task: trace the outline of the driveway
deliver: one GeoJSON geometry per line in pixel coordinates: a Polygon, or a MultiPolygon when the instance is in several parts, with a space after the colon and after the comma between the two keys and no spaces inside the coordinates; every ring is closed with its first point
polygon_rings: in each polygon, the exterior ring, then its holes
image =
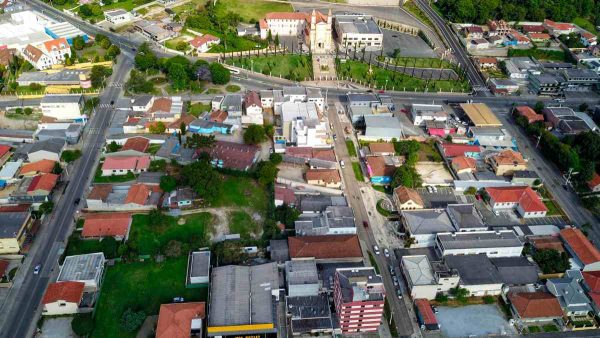
{"type": "Polygon", "coordinates": [[[443,335],[450,338],[458,337],[483,336],[495,334],[516,334],[515,330],[504,317],[504,315],[496,305],[471,305],[462,307],[438,307],[439,313],[436,315],[442,331],[443,335]]]}
{"type": "Polygon", "coordinates": [[[40,337],[45,338],[58,338],[77,337],[77,335],[72,331],[71,327],[71,323],[72,317],[59,317],[55,318],[45,318],[42,328],[40,337]]]}

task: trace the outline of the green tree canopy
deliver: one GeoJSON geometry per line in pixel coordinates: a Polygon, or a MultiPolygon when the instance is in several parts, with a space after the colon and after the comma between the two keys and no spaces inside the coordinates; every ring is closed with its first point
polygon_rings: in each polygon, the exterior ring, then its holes
{"type": "Polygon", "coordinates": [[[177,185],[177,181],[173,176],[167,175],[163,175],[160,179],[160,189],[166,192],[170,192],[176,189],[177,185]]]}
{"type": "Polygon", "coordinates": [[[560,273],[565,271],[570,268],[570,265],[568,255],[564,252],[560,252],[554,249],[540,249],[535,252],[533,256],[534,261],[537,263],[545,274],[556,273],[560,273]]]}
{"type": "Polygon", "coordinates": [[[243,137],[245,143],[248,144],[259,144],[265,141],[267,137],[266,136],[263,126],[259,125],[250,125],[245,131],[243,137]]]}
{"type": "Polygon", "coordinates": [[[231,75],[230,71],[220,64],[215,62],[214,62],[210,64],[209,68],[211,75],[211,80],[213,84],[218,84],[222,85],[227,84],[230,80],[231,75]]]}
{"type": "Polygon", "coordinates": [[[184,181],[188,186],[192,187],[201,198],[210,203],[217,197],[219,196],[221,190],[222,180],[221,176],[211,165],[208,161],[198,161],[191,164],[184,166],[181,173],[184,181]]]}
{"type": "Polygon", "coordinates": [[[397,169],[395,173],[392,181],[392,185],[394,188],[400,186],[404,186],[410,188],[414,188],[422,186],[422,181],[421,177],[415,168],[412,166],[404,164],[397,169]]]}

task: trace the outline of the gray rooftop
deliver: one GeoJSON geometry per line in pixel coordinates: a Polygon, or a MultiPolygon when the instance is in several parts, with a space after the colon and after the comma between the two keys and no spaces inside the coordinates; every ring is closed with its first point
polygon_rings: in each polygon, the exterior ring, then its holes
{"type": "Polygon", "coordinates": [[[366,267],[362,268],[337,269],[337,273],[343,301],[346,302],[355,302],[379,300],[383,300],[385,293],[381,276],[377,274],[373,267],[366,267]]]}
{"type": "Polygon", "coordinates": [[[273,261],[280,262],[284,262],[289,260],[289,252],[288,243],[287,239],[282,239],[280,240],[270,240],[270,244],[271,258],[273,261]]]}
{"type": "Polygon", "coordinates": [[[81,94],[46,94],[42,99],[41,104],[46,104],[67,103],[79,103],[83,98],[81,94]]]}
{"type": "Polygon", "coordinates": [[[325,211],[328,206],[346,206],[348,205],[345,197],[341,196],[310,195],[306,195],[299,198],[298,208],[302,212],[321,212],[325,211]]]}
{"type": "Polygon", "coordinates": [[[333,329],[330,307],[327,296],[326,294],[321,294],[317,296],[287,297],[286,299],[287,307],[287,312],[291,317],[291,324],[292,332],[296,334],[309,333],[316,331],[328,331],[333,329]]]}
{"type": "Polygon", "coordinates": [[[285,86],[283,87],[282,88],[284,97],[285,96],[289,96],[293,95],[302,96],[307,94],[307,91],[305,87],[299,86],[285,86]]]}
{"type": "Polygon", "coordinates": [[[341,14],[334,17],[337,24],[340,28],[342,32],[340,33],[363,34],[382,34],[381,30],[375,21],[371,16],[356,14],[341,14]]]}
{"type": "Polygon", "coordinates": [[[139,183],[149,184],[156,185],[160,184],[160,178],[166,173],[160,172],[143,172],[138,175],[136,181],[139,183]]]}
{"type": "Polygon", "coordinates": [[[437,283],[434,276],[432,267],[427,256],[425,255],[417,255],[413,256],[402,256],[402,265],[409,278],[412,285],[432,285],[437,283]]]}
{"type": "Polygon", "coordinates": [[[473,204],[450,204],[447,208],[447,212],[450,219],[457,229],[485,228],[485,225],[481,216],[473,204]]]}
{"type": "Polygon", "coordinates": [[[34,143],[31,147],[27,153],[29,154],[34,153],[38,151],[46,151],[58,154],[60,154],[66,142],[62,139],[57,138],[53,138],[43,141],[39,141],[34,143]]]}
{"type": "Polygon", "coordinates": [[[530,170],[521,170],[517,171],[514,171],[513,176],[513,178],[531,178],[535,179],[539,178],[539,176],[536,171],[530,170]]]}
{"type": "MultiPolygon", "coordinates": [[[[212,270],[208,327],[220,326],[274,323],[277,328],[276,315],[274,309],[272,291],[279,291],[279,276],[276,262],[253,266],[237,266],[233,265],[217,267],[212,270]]],[[[277,330],[265,330],[264,332],[274,332],[277,330]]],[[[227,332],[227,334],[235,334],[235,332],[227,332]]]]}
{"type": "Polygon", "coordinates": [[[202,251],[198,252],[191,252],[191,262],[190,277],[209,277],[210,262],[210,258],[211,254],[210,251],[202,251]]]}
{"type": "Polygon", "coordinates": [[[371,93],[348,93],[347,96],[349,104],[352,105],[353,103],[362,102],[375,103],[379,103],[379,99],[373,94],[371,93]]]}
{"type": "Polygon", "coordinates": [[[561,307],[566,308],[570,311],[576,312],[581,311],[589,312],[592,311],[592,307],[590,306],[590,302],[580,284],[583,278],[580,270],[567,270],[565,276],[562,278],[553,278],[547,280],[546,285],[548,291],[558,298],[561,307]]]}
{"type": "Polygon", "coordinates": [[[221,105],[221,109],[228,112],[231,111],[240,111],[242,110],[242,106],[243,96],[240,94],[227,94],[224,98],[224,99],[221,105]]]}
{"type": "Polygon", "coordinates": [[[523,256],[517,257],[508,257],[490,258],[490,260],[497,269],[504,284],[513,285],[523,285],[536,283],[538,280],[538,270],[536,266],[523,256]]]}
{"type": "Polygon", "coordinates": [[[152,95],[141,95],[134,97],[132,100],[132,106],[145,106],[149,104],[153,97],[152,95]]]}
{"type": "Polygon", "coordinates": [[[401,213],[404,220],[404,224],[409,228],[410,233],[414,235],[427,234],[432,234],[457,231],[444,209],[425,209],[423,210],[410,210],[402,211],[401,213]]]}
{"type": "Polygon", "coordinates": [[[19,232],[30,215],[30,211],[26,211],[22,212],[0,212],[0,238],[6,239],[7,238],[16,238],[19,234],[19,232]]]}
{"type": "Polygon", "coordinates": [[[57,281],[81,281],[96,280],[103,269],[105,258],[103,252],[93,253],[66,257],[61,268],[57,281]]]}
{"type": "Polygon", "coordinates": [[[477,254],[473,255],[461,255],[445,256],[445,262],[449,268],[457,270],[460,276],[461,284],[466,285],[497,284],[502,284],[501,277],[496,268],[485,254],[477,254]]]}
{"type": "Polygon", "coordinates": [[[483,248],[510,247],[521,247],[523,244],[512,230],[505,230],[503,231],[492,231],[470,232],[461,232],[452,234],[448,233],[442,234],[438,234],[438,240],[441,244],[444,250],[468,249],[483,248]]]}
{"type": "Polygon", "coordinates": [[[304,260],[294,260],[285,262],[286,279],[288,285],[296,285],[315,284],[319,283],[317,272],[316,261],[313,259],[308,259],[304,260]]]}

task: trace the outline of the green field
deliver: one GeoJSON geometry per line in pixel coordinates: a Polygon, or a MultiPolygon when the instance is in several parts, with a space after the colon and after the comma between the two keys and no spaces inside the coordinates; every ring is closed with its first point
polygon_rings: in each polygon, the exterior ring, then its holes
{"type": "Polygon", "coordinates": [[[352,166],[353,170],[356,180],[360,182],[364,182],[364,176],[361,169],[360,164],[357,162],[352,162],[352,166]]]}
{"type": "Polygon", "coordinates": [[[187,255],[176,258],[168,258],[163,263],[148,262],[120,263],[106,268],[106,272],[95,314],[95,329],[91,336],[99,338],[110,337],[135,337],[136,333],[128,333],[120,328],[119,324],[122,313],[128,308],[138,311],[142,310],[148,315],[157,315],[161,304],[166,303],[172,303],[173,297],[184,297],[186,302],[197,301],[206,301],[209,288],[185,288],[187,265],[187,255]]]}
{"type": "Polygon", "coordinates": [[[580,17],[576,17],[572,22],[576,25],[588,31],[593,34],[598,35],[599,35],[599,33],[596,29],[595,25],[591,22],[585,18],[580,17]]]}
{"type": "Polygon", "coordinates": [[[235,233],[240,234],[242,239],[249,239],[254,235],[258,235],[259,227],[257,223],[253,221],[250,215],[243,211],[235,211],[230,213],[229,218],[229,228],[231,233],[235,233]]]}
{"type": "Polygon", "coordinates": [[[134,215],[131,227],[128,244],[141,255],[152,255],[164,250],[165,247],[168,242],[174,240],[185,244],[186,249],[196,249],[201,247],[207,245],[207,228],[212,224],[212,215],[209,213],[198,213],[182,217],[186,220],[185,224],[178,224],[177,218],[164,215],[164,221],[159,224],[153,225],[149,223],[149,215],[134,215]]]}
{"type": "Polygon", "coordinates": [[[99,252],[103,251],[102,246],[99,240],[84,240],[80,238],[80,232],[73,232],[73,234],[69,237],[68,244],[65,251],[65,256],[84,254],[99,252]]]}
{"type": "Polygon", "coordinates": [[[211,110],[211,104],[209,103],[197,103],[191,104],[188,110],[189,114],[190,114],[196,117],[205,112],[207,112],[211,110]]]}
{"type": "Polygon", "coordinates": [[[348,60],[339,64],[338,71],[339,76],[352,78],[354,81],[359,82],[380,88],[386,88],[387,90],[408,91],[419,91],[436,92],[440,91],[449,92],[470,92],[470,87],[467,81],[433,80],[424,80],[375,66],[371,66],[371,73],[369,64],[358,61],[348,60]]]}
{"type": "Polygon", "coordinates": [[[102,172],[101,167],[102,167],[102,163],[101,162],[98,166],[94,179],[94,183],[120,183],[125,182],[132,181],[136,179],[136,175],[131,172],[126,173],[128,174],[123,175],[101,176],[102,172]]]}
{"type": "Polygon", "coordinates": [[[441,162],[444,160],[439,152],[435,147],[434,143],[420,143],[420,147],[418,155],[419,155],[419,161],[441,162]]]}
{"type": "Polygon", "coordinates": [[[216,198],[214,205],[216,207],[232,206],[237,207],[249,207],[259,212],[264,212],[267,208],[267,204],[268,204],[266,192],[263,188],[259,186],[255,180],[245,177],[228,176],[223,183],[220,196],[216,198]]]}
{"type": "MultiPolygon", "coordinates": [[[[411,67],[420,68],[451,69],[455,66],[448,61],[436,58],[420,58],[404,57],[392,58],[387,58],[388,64],[392,65],[396,65],[399,67],[413,68],[411,67]],[[398,61],[396,64],[396,59],[398,61]]],[[[384,60],[380,58],[377,59],[383,62],[384,60]]],[[[357,51],[357,55],[359,55],[359,51],[357,51]]]]}
{"type": "Polygon", "coordinates": [[[564,62],[568,61],[567,56],[565,52],[561,50],[547,50],[535,48],[529,49],[509,49],[508,54],[509,57],[531,56],[539,60],[560,61],[564,61],[564,62]]]}
{"type": "Polygon", "coordinates": [[[281,2],[275,2],[260,0],[219,0],[216,5],[216,9],[219,16],[224,16],[228,12],[232,12],[241,16],[243,22],[256,22],[264,18],[265,14],[271,12],[293,12],[293,8],[290,4],[281,2]]]}
{"type": "Polygon", "coordinates": [[[262,56],[246,58],[232,58],[225,61],[229,64],[245,68],[260,73],[277,77],[282,77],[288,79],[297,80],[312,79],[312,62],[309,56],[288,54],[289,55],[262,56]]]}
{"type": "Polygon", "coordinates": [[[356,157],[357,155],[357,154],[356,148],[352,140],[346,140],[346,146],[348,153],[350,157],[356,157]]]}
{"type": "Polygon", "coordinates": [[[419,19],[419,21],[420,21],[428,26],[433,28],[433,25],[428,17],[411,1],[407,1],[403,6],[403,9],[407,10],[409,12],[419,19]]]}
{"type": "Polygon", "coordinates": [[[120,1],[115,1],[112,3],[108,5],[102,6],[102,11],[106,11],[114,9],[124,9],[128,11],[130,11],[137,7],[147,3],[152,2],[152,0],[118,0],[120,1]]]}

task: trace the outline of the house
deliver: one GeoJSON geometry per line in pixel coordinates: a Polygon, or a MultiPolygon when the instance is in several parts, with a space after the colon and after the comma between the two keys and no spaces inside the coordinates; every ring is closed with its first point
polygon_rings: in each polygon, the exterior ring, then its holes
{"type": "Polygon", "coordinates": [[[315,296],[319,294],[321,287],[315,259],[310,258],[308,259],[293,260],[285,262],[285,272],[288,294],[289,297],[296,297],[315,296]]]}
{"type": "Polygon", "coordinates": [[[341,182],[341,177],[337,169],[309,169],[306,173],[306,179],[308,184],[327,187],[330,188],[334,188],[338,189],[341,188],[342,180],[341,182]]]}
{"type": "Polygon", "coordinates": [[[192,47],[199,53],[205,53],[209,51],[212,46],[220,44],[220,39],[210,34],[205,34],[201,36],[197,36],[189,42],[192,47]]]}
{"type": "Polygon", "coordinates": [[[541,184],[541,180],[536,171],[530,170],[522,170],[518,171],[514,171],[511,182],[516,185],[527,185],[531,187],[535,187],[540,184],[541,184]]]}
{"type": "Polygon", "coordinates": [[[463,156],[472,158],[476,159],[480,157],[481,147],[477,145],[455,144],[453,143],[440,143],[439,146],[441,149],[442,155],[446,158],[451,158],[459,156],[463,156]]]}
{"type": "Polygon", "coordinates": [[[56,185],[59,177],[59,175],[48,173],[50,174],[43,174],[33,177],[27,189],[27,194],[35,196],[36,195],[41,195],[46,196],[50,194],[56,185]]]}
{"type": "Polygon", "coordinates": [[[188,272],[187,281],[186,285],[208,285],[210,281],[210,263],[211,251],[194,251],[190,253],[188,260],[188,272]]]}
{"type": "Polygon", "coordinates": [[[0,212],[0,254],[17,254],[20,252],[28,234],[28,231],[31,227],[33,223],[33,219],[31,217],[31,211],[27,210],[8,212],[0,212]]]}
{"type": "Polygon", "coordinates": [[[488,28],[488,35],[491,36],[506,35],[512,30],[510,26],[506,21],[502,20],[488,20],[487,24],[488,28]]]}
{"type": "Polygon", "coordinates": [[[70,57],[71,53],[70,46],[65,38],[58,38],[46,41],[39,45],[34,46],[29,43],[22,52],[22,56],[37,69],[42,70],[50,68],[55,65],[62,64],[64,63],[65,57],[70,57]]]}
{"type": "Polygon", "coordinates": [[[181,209],[191,207],[194,201],[198,200],[198,199],[194,190],[188,187],[183,188],[178,188],[170,193],[163,201],[163,205],[172,209],[181,209]]]}
{"type": "Polygon", "coordinates": [[[589,313],[594,311],[591,304],[582,287],[581,283],[583,280],[582,272],[578,270],[567,270],[562,278],[549,278],[546,282],[546,287],[550,293],[558,299],[561,307],[567,316],[581,317],[587,317],[589,313]]]}
{"type": "Polygon", "coordinates": [[[242,116],[242,124],[247,125],[252,124],[263,125],[263,112],[261,100],[257,92],[255,91],[248,91],[244,97],[243,107],[244,109],[245,115],[242,116]]]}
{"type": "Polygon", "coordinates": [[[539,24],[527,24],[521,26],[521,30],[525,33],[529,34],[530,33],[543,33],[545,29],[546,30],[544,26],[539,24]]]}
{"type": "Polygon", "coordinates": [[[560,236],[563,241],[565,247],[573,258],[578,267],[586,271],[595,271],[600,270],[600,252],[587,238],[580,229],[567,227],[560,231],[560,236]]]}
{"type": "Polygon", "coordinates": [[[79,306],[82,300],[84,292],[85,283],[76,281],[64,281],[60,282],[50,283],[42,299],[42,315],[54,316],[65,315],[72,315],[78,313],[79,306]]]}
{"type": "Polygon", "coordinates": [[[463,126],[457,125],[444,122],[432,121],[425,121],[425,128],[430,136],[437,136],[441,138],[447,137],[449,135],[458,134],[456,133],[464,134],[467,129],[463,126]]]}
{"type": "Polygon", "coordinates": [[[500,279],[500,276],[496,268],[485,254],[468,254],[464,255],[452,255],[444,257],[445,264],[451,269],[456,271],[460,277],[459,286],[468,290],[470,295],[480,297],[488,295],[497,295],[501,294],[503,284],[500,279]]]}
{"type": "Polygon", "coordinates": [[[336,13],[333,18],[335,35],[338,45],[348,51],[353,51],[356,46],[364,46],[367,51],[380,50],[383,46],[383,32],[373,17],[368,15],[347,13],[339,14],[336,13]]]}
{"type": "Polygon", "coordinates": [[[207,337],[259,336],[276,336],[278,331],[277,309],[279,301],[283,301],[280,291],[282,288],[280,284],[277,263],[273,262],[265,264],[249,266],[241,266],[231,265],[216,267],[212,270],[211,276],[210,299],[207,328],[207,337]]]}
{"type": "Polygon", "coordinates": [[[571,33],[575,32],[576,28],[575,25],[568,23],[558,23],[548,19],[544,19],[543,24],[544,28],[553,36],[555,37],[559,37],[561,35],[567,35],[571,33]]]}
{"type": "Polygon", "coordinates": [[[390,156],[395,155],[395,149],[393,144],[392,143],[384,142],[371,142],[373,143],[369,143],[368,148],[371,155],[376,156],[390,156]]]}
{"type": "Polygon", "coordinates": [[[405,210],[424,209],[424,203],[421,197],[417,191],[403,186],[399,186],[393,190],[393,199],[395,203],[397,210],[405,210]]]}
{"type": "Polygon", "coordinates": [[[85,239],[96,239],[106,237],[113,237],[118,241],[127,240],[128,238],[132,221],[132,217],[131,213],[121,212],[117,212],[113,213],[95,213],[87,214],[84,219],[83,229],[80,236],[85,239]]]}
{"type": "Polygon", "coordinates": [[[156,329],[156,338],[178,338],[201,337],[203,333],[204,322],[206,315],[205,302],[190,302],[185,303],[161,304],[156,329]]]}
{"type": "Polygon", "coordinates": [[[487,187],[485,190],[489,197],[489,203],[494,211],[512,209],[516,209],[519,214],[522,218],[544,217],[548,210],[537,193],[530,186],[510,186],[506,187],[487,187]]]}
{"type": "Polygon", "coordinates": [[[101,168],[102,172],[102,176],[124,175],[130,173],[138,174],[142,172],[147,171],[150,165],[150,156],[128,156],[120,157],[109,157],[105,158],[101,168]]]}
{"type": "Polygon", "coordinates": [[[148,149],[150,145],[150,139],[147,138],[142,136],[136,136],[134,137],[128,138],[123,145],[120,151],[133,150],[141,153],[145,153],[148,149]]]}
{"type": "Polygon", "coordinates": [[[368,174],[370,178],[371,183],[375,184],[384,185],[388,185],[390,184],[395,173],[397,168],[393,161],[389,157],[379,156],[369,156],[365,159],[368,174]]]}
{"type": "Polygon", "coordinates": [[[336,270],[334,281],[334,302],[341,330],[343,335],[356,332],[377,332],[382,319],[384,310],[385,289],[382,277],[377,273],[373,267],[362,267],[360,268],[340,268],[336,270]],[[366,311],[351,311],[357,308],[369,308],[368,312],[366,311]]]}
{"type": "Polygon", "coordinates": [[[479,39],[474,39],[470,40],[470,42],[468,48],[473,49],[479,50],[480,49],[486,49],[490,48],[490,44],[489,43],[486,39],[482,38],[477,38],[479,39]]]}
{"type": "Polygon", "coordinates": [[[528,122],[530,124],[538,122],[544,122],[544,116],[541,114],[536,113],[531,107],[527,106],[516,106],[514,109],[514,114],[524,117],[528,122]]]}
{"type": "Polygon", "coordinates": [[[92,188],[86,199],[87,209],[91,211],[148,211],[156,208],[160,200],[162,193],[159,186],[140,183],[129,185],[96,184],[92,188]]]}
{"type": "Polygon", "coordinates": [[[46,159],[31,163],[27,163],[22,166],[19,172],[19,176],[34,176],[42,174],[52,173],[54,169],[57,162],[52,160],[47,160],[46,159]]]}
{"type": "Polygon", "coordinates": [[[413,299],[421,298],[425,299],[432,300],[439,294],[443,294],[447,293],[452,289],[458,286],[460,278],[456,270],[451,270],[444,262],[431,262],[426,255],[408,255],[401,258],[401,270],[407,282],[410,293],[413,299]]]}
{"type": "Polygon", "coordinates": [[[82,113],[85,101],[83,95],[79,94],[47,94],[42,99],[40,105],[42,113],[45,116],[56,118],[58,120],[78,120],[82,118],[82,113]]]}
{"type": "Polygon", "coordinates": [[[411,114],[414,125],[420,126],[424,125],[426,121],[431,121],[446,122],[448,119],[448,114],[441,105],[429,104],[412,104],[411,110],[411,114]]]}
{"type": "Polygon", "coordinates": [[[117,9],[113,10],[105,11],[104,14],[106,21],[113,25],[114,26],[119,26],[124,25],[129,23],[133,21],[133,16],[130,12],[123,9],[117,9]]]}
{"type": "Polygon", "coordinates": [[[84,289],[85,292],[95,292],[99,290],[103,276],[105,260],[103,252],[94,253],[70,256],[65,257],[63,263],[60,267],[60,271],[56,282],[73,281],[82,282],[85,284],[84,289]]]}
{"type": "Polygon", "coordinates": [[[308,236],[288,237],[289,256],[292,260],[296,259],[313,258],[319,263],[354,262],[361,262],[363,258],[362,253],[357,235],[326,235],[324,236],[308,236]]]}
{"type": "Polygon", "coordinates": [[[582,32],[580,35],[580,39],[582,44],[587,47],[596,45],[597,43],[597,36],[591,33],[587,32],[582,32]]]}
{"type": "Polygon", "coordinates": [[[285,204],[289,206],[294,206],[296,203],[296,197],[294,191],[294,190],[284,186],[276,185],[274,189],[275,191],[275,198],[274,196],[275,201],[275,205],[276,207],[285,204]]]}
{"type": "Polygon", "coordinates": [[[17,174],[20,168],[23,161],[19,159],[20,160],[14,161],[10,161],[5,163],[0,171],[0,184],[6,185],[8,183],[14,183],[18,181],[17,174]]]}
{"type": "Polygon", "coordinates": [[[549,236],[551,235],[545,236],[541,235],[539,236],[530,236],[528,239],[531,244],[535,250],[552,249],[562,253],[565,252],[561,239],[557,236],[549,236]]]}
{"type": "Polygon", "coordinates": [[[0,143],[0,166],[4,165],[8,160],[12,154],[11,150],[12,148],[11,146],[7,145],[1,145],[0,143]]]}
{"type": "Polygon", "coordinates": [[[226,135],[231,134],[233,129],[233,125],[219,122],[215,122],[222,119],[218,116],[224,116],[226,121],[228,114],[225,112],[220,111],[220,113],[217,113],[217,118],[213,117],[215,112],[211,113],[211,117],[210,120],[200,119],[196,119],[188,125],[188,130],[189,132],[207,135],[218,134],[226,135]]]}
{"type": "Polygon", "coordinates": [[[552,37],[549,34],[545,33],[529,33],[528,35],[532,42],[537,43],[546,43],[550,41],[552,37]]]}
{"type": "Polygon", "coordinates": [[[477,25],[471,25],[463,28],[463,33],[465,37],[467,40],[483,38],[484,34],[484,32],[482,27],[477,25]]]}
{"type": "Polygon", "coordinates": [[[591,180],[587,182],[587,184],[589,188],[592,192],[599,192],[600,190],[600,175],[597,174],[599,173],[594,172],[594,173],[591,180]]]}
{"type": "Polygon", "coordinates": [[[471,173],[475,171],[476,171],[477,167],[476,168],[477,161],[474,159],[469,157],[463,156],[459,156],[452,158],[451,163],[452,169],[457,173],[455,174],[467,173],[471,173]]]}
{"type": "Polygon", "coordinates": [[[235,124],[239,124],[239,122],[235,123],[237,119],[241,118],[243,111],[243,96],[240,94],[226,94],[221,105],[220,109],[226,111],[228,114],[228,120],[230,120],[225,122],[235,124]]]}
{"type": "Polygon", "coordinates": [[[502,230],[498,231],[474,231],[450,233],[438,233],[435,239],[435,248],[440,256],[467,255],[485,254],[489,257],[520,257],[523,247],[523,243],[512,230],[502,230]]]}
{"type": "Polygon", "coordinates": [[[410,246],[415,248],[432,247],[436,245],[436,235],[439,233],[448,233],[458,231],[456,230],[444,209],[424,209],[420,210],[401,210],[402,222],[402,226],[406,235],[414,239],[414,243],[410,246]]]}
{"type": "Polygon", "coordinates": [[[349,234],[356,234],[356,228],[354,214],[350,207],[340,206],[328,206],[321,214],[315,215],[302,215],[295,221],[294,225],[297,236],[334,235],[349,234]]]}
{"type": "Polygon", "coordinates": [[[522,34],[515,30],[511,30],[506,36],[509,40],[510,41],[515,43],[513,44],[519,46],[526,45],[530,45],[531,43],[530,39],[526,36],[522,34]]]}
{"type": "Polygon", "coordinates": [[[478,57],[475,59],[477,64],[480,69],[493,69],[497,68],[498,64],[498,62],[497,58],[493,57],[478,57]]]}
{"type": "Polygon", "coordinates": [[[513,151],[512,149],[507,149],[493,155],[488,158],[488,163],[490,164],[496,175],[502,176],[500,175],[508,176],[512,175],[515,171],[526,170],[528,162],[525,160],[520,152],[513,151]]]}
{"type": "Polygon", "coordinates": [[[550,323],[562,320],[563,315],[563,311],[557,298],[550,293],[539,291],[534,292],[511,292],[507,295],[510,302],[510,309],[514,319],[523,324],[539,324],[550,323]]]}
{"type": "Polygon", "coordinates": [[[195,152],[199,155],[203,152],[208,152],[210,156],[212,166],[219,168],[226,168],[243,171],[249,170],[258,160],[260,154],[258,146],[252,145],[248,145],[225,141],[216,141],[214,145],[209,149],[199,149],[195,152]]]}

